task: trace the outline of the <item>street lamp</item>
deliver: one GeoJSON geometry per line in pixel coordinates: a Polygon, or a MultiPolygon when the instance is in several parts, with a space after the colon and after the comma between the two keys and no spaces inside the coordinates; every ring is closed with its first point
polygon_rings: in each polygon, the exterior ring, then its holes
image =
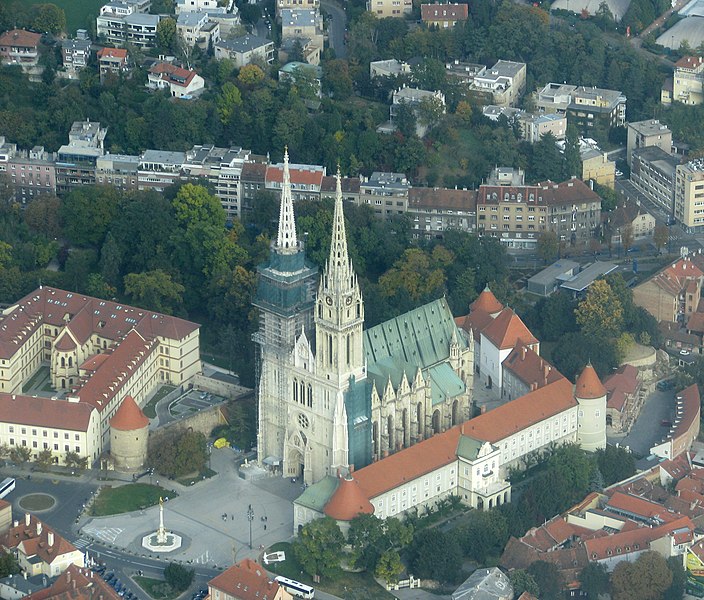
{"type": "Polygon", "coordinates": [[[252,522],[254,518],[254,512],[251,504],[250,503],[247,512],[247,518],[249,522],[249,548],[252,549],[252,522]]]}

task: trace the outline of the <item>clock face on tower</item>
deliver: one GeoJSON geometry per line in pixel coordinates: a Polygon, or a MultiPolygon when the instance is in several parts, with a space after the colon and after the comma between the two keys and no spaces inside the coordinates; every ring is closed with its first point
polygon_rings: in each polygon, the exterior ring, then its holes
{"type": "Polygon", "coordinates": [[[326,296],[326,300],[325,298],[326,303],[330,306],[332,306],[333,302],[333,300],[331,296],[326,296]]]}
{"type": "Polygon", "coordinates": [[[347,306],[350,306],[352,304],[353,300],[351,296],[348,296],[345,301],[347,306]]]}

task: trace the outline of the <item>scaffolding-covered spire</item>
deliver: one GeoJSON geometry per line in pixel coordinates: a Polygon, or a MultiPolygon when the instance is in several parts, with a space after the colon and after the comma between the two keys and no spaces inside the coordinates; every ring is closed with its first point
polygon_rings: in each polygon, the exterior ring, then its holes
{"type": "Polygon", "coordinates": [[[352,268],[348,254],[344,218],[340,168],[338,164],[334,213],[333,222],[333,230],[329,257],[327,267],[327,279],[331,282],[341,282],[344,287],[351,287],[351,282],[352,268]]]}
{"type": "Polygon", "coordinates": [[[292,196],[290,179],[288,151],[286,146],[284,155],[283,178],[278,231],[275,249],[283,253],[293,253],[299,250],[298,246],[292,196]]]}

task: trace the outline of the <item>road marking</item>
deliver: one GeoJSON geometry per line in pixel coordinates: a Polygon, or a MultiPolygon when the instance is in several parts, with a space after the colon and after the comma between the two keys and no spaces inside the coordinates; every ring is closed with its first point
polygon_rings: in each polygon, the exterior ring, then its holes
{"type": "Polygon", "coordinates": [[[198,564],[207,564],[210,560],[209,556],[209,552],[207,549],[206,551],[195,559],[194,562],[198,564]]]}
{"type": "Polygon", "coordinates": [[[88,526],[83,528],[83,532],[91,536],[108,543],[114,543],[117,538],[124,530],[123,528],[93,527],[88,526]]]}
{"type": "Polygon", "coordinates": [[[89,547],[91,543],[90,541],[83,538],[79,538],[79,539],[73,542],[73,544],[77,549],[82,550],[83,550],[89,547]]]}

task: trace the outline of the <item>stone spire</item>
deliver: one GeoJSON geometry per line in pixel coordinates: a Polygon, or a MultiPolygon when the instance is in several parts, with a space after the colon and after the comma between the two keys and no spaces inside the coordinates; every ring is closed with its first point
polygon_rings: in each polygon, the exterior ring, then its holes
{"type": "Polygon", "coordinates": [[[333,228],[330,252],[325,271],[327,287],[339,291],[344,291],[354,287],[356,283],[352,281],[354,274],[348,253],[344,217],[340,169],[338,164],[335,202],[333,222],[333,228]]]}
{"type": "Polygon", "coordinates": [[[291,188],[289,168],[289,161],[288,152],[286,146],[284,156],[283,179],[280,207],[279,223],[277,239],[274,247],[279,253],[290,254],[294,253],[299,250],[298,246],[291,188]]]}

